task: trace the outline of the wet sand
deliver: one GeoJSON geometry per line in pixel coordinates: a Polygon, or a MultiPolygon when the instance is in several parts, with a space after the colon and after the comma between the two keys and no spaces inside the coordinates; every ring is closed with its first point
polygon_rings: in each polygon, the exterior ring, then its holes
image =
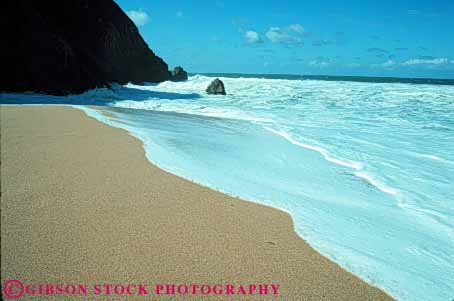
{"type": "MultiPolygon", "coordinates": [[[[198,185],[164,171],[148,162],[140,142],[125,131],[102,124],[74,108],[53,106],[1,106],[1,272],[2,286],[6,278],[20,279],[24,283],[79,283],[90,284],[116,283],[149,284],[150,296],[96,296],[96,299],[191,300],[389,300],[389,296],[382,291],[367,284],[317,252],[295,233],[290,216],[282,211],[229,196],[198,185]],[[279,284],[278,296],[174,295],[156,296],[154,290],[156,284],[192,284],[279,284]]],[[[75,296],[54,296],[55,299],[75,299],[75,296]]],[[[90,293],[80,299],[95,299],[90,293]]],[[[33,296],[40,300],[44,296],[33,296]]]]}

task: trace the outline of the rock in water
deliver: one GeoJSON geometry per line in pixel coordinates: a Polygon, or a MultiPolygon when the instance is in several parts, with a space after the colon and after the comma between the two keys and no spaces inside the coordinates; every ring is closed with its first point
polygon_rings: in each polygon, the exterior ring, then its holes
{"type": "Polygon", "coordinates": [[[171,73],[171,78],[169,78],[173,81],[184,81],[188,80],[188,75],[187,73],[182,67],[178,66],[179,67],[175,67],[173,71],[171,73]]]}
{"type": "Polygon", "coordinates": [[[214,80],[213,80],[207,88],[206,91],[209,94],[217,94],[226,95],[226,93],[224,85],[222,81],[217,78],[214,80]]]}
{"type": "Polygon", "coordinates": [[[76,0],[50,1],[6,0],[2,5],[2,26],[5,30],[2,40],[2,80],[0,84],[0,91],[32,91],[58,95],[83,92],[88,89],[106,86],[114,82],[121,84],[127,83],[162,82],[170,78],[167,64],[153,53],[140,35],[136,26],[113,0],[76,0]]]}

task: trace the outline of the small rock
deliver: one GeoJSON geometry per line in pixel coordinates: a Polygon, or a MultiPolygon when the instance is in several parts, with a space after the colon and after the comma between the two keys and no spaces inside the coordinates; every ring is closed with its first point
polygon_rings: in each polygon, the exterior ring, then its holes
{"type": "Polygon", "coordinates": [[[217,78],[214,80],[213,80],[207,88],[206,91],[209,94],[217,94],[226,95],[226,93],[224,85],[222,81],[217,78]]]}
{"type": "Polygon", "coordinates": [[[171,78],[169,78],[173,81],[184,81],[188,80],[188,75],[187,73],[182,67],[178,66],[179,67],[175,67],[173,71],[171,71],[171,78]]]}

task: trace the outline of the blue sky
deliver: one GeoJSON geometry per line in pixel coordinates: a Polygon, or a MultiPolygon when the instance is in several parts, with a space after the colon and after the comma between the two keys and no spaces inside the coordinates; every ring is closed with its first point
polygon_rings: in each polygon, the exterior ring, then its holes
{"type": "Polygon", "coordinates": [[[165,59],[170,67],[181,65],[190,72],[278,73],[297,74],[357,75],[454,78],[454,0],[422,0],[366,1],[352,0],[336,1],[238,1],[232,0],[182,1],[118,0],[116,1],[137,24],[142,35],[154,52],[165,59]]]}

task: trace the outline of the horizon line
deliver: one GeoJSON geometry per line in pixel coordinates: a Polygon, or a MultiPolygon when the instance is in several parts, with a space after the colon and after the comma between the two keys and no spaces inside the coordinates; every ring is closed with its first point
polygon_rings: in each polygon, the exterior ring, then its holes
{"type": "Polygon", "coordinates": [[[321,74],[317,75],[311,74],[296,74],[288,73],[290,74],[280,73],[247,73],[225,72],[188,72],[189,75],[211,75],[222,76],[222,75],[254,77],[267,76],[271,76],[275,77],[282,76],[289,76],[297,78],[308,79],[330,80],[341,79],[348,81],[355,81],[366,82],[365,78],[366,79],[377,79],[382,81],[374,81],[380,83],[388,83],[388,82],[420,84],[431,84],[454,85],[454,78],[441,78],[419,77],[400,77],[390,76],[346,75],[327,75],[321,74]]]}

